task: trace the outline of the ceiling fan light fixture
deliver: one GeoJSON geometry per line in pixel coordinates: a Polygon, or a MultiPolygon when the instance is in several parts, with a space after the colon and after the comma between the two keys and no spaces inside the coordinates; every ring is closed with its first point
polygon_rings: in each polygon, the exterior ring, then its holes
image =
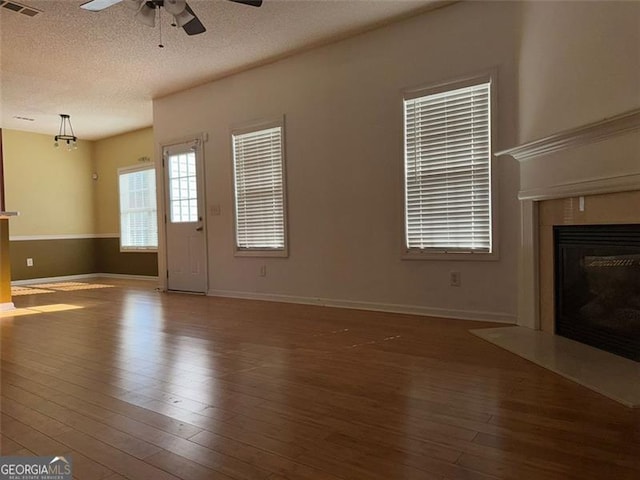
{"type": "MultiPolygon", "coordinates": [[[[80,7],[89,11],[98,12],[122,2],[126,7],[137,11],[134,16],[137,21],[153,28],[158,24],[161,28],[161,19],[162,9],[164,9],[173,17],[173,21],[172,25],[182,27],[187,35],[191,36],[201,34],[206,32],[206,28],[188,4],[186,0],[87,0],[80,7]]],[[[237,3],[259,7],[262,3],[262,0],[230,0],[237,3]]]]}
{"type": "Polygon", "coordinates": [[[185,10],[180,13],[175,15],[174,16],[174,22],[176,26],[181,27],[193,20],[196,17],[185,10]]]}
{"type": "Polygon", "coordinates": [[[164,0],[163,6],[167,12],[175,16],[179,15],[186,10],[186,0],[164,0]]]}
{"type": "Polygon", "coordinates": [[[135,18],[142,23],[150,27],[155,27],[155,22],[156,12],[155,8],[151,8],[145,3],[136,14],[135,18]]]}

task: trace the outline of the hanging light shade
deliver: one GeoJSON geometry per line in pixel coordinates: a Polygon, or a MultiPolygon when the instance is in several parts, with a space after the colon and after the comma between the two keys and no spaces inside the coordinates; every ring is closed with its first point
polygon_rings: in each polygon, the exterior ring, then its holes
{"type": "Polygon", "coordinates": [[[151,7],[145,2],[134,17],[142,23],[150,27],[155,27],[156,9],[151,7]]]}
{"type": "Polygon", "coordinates": [[[143,0],[124,0],[123,2],[125,6],[133,10],[139,10],[143,3],[143,0]]]}
{"type": "Polygon", "coordinates": [[[65,142],[67,146],[68,150],[77,149],[77,138],[74,133],[71,123],[70,119],[70,115],[66,114],[58,114],[61,118],[59,132],[54,138],[54,147],[58,148],[61,142],[65,142]]]}

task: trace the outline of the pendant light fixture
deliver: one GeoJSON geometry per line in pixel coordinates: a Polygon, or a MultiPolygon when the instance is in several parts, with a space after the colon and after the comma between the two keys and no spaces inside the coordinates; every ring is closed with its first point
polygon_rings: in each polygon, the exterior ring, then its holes
{"type": "Polygon", "coordinates": [[[66,142],[67,148],[70,151],[77,148],[77,138],[74,133],[71,123],[70,119],[70,115],[66,114],[58,114],[61,118],[59,132],[54,138],[54,147],[58,148],[61,142],[66,142]]]}

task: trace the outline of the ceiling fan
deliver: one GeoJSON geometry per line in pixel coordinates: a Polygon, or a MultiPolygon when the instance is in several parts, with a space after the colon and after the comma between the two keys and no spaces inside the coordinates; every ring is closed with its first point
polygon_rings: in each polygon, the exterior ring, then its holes
{"type": "MultiPolygon", "coordinates": [[[[173,24],[183,28],[188,35],[196,35],[205,32],[206,29],[189,5],[183,0],[91,0],[81,5],[83,9],[94,12],[101,11],[111,6],[121,2],[130,8],[136,10],[135,18],[142,23],[151,27],[155,27],[156,10],[163,7],[165,11],[173,16],[174,20],[173,24]]],[[[261,6],[263,0],[228,0],[234,2],[257,7],[261,6]]]]}

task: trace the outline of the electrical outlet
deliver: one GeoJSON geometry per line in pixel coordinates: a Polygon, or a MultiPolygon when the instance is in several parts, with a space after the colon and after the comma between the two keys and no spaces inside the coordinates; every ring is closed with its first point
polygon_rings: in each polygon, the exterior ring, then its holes
{"type": "Polygon", "coordinates": [[[34,264],[33,259],[34,258],[28,258],[27,257],[26,262],[27,267],[33,267],[34,264]]]}
{"type": "Polygon", "coordinates": [[[266,265],[264,265],[260,267],[260,270],[259,275],[262,277],[266,277],[267,273],[267,269],[266,265]]]}
{"type": "Polygon", "coordinates": [[[214,205],[210,205],[210,215],[213,216],[217,216],[221,215],[221,206],[218,204],[214,205]]]}
{"type": "Polygon", "coordinates": [[[450,272],[450,286],[460,287],[461,283],[461,273],[457,271],[454,271],[450,272]]]}

